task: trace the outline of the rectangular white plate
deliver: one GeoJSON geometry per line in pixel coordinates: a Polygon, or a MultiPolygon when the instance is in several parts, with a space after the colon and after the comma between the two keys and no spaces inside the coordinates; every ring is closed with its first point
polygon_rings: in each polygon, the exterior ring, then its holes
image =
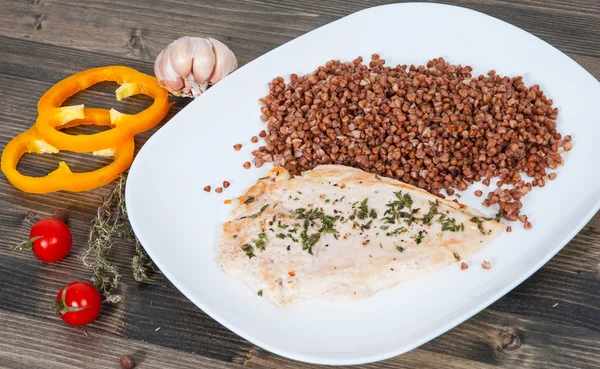
{"type": "MultiPolygon", "coordinates": [[[[401,354],[420,345],[457,325],[495,301],[536,271],[563,247],[595,214],[600,204],[600,156],[597,151],[600,133],[596,110],[600,101],[600,85],[596,79],[564,54],[530,34],[501,21],[474,11],[445,5],[408,3],[376,7],[356,13],[313,31],[278,48],[242,67],[187,106],[145,144],[131,168],[126,191],[127,208],[135,232],[153,260],[174,285],[201,309],[228,328],[261,347],[292,359],[322,364],[355,364],[377,361],[401,354]],[[431,275],[407,282],[357,302],[306,301],[283,309],[259,297],[242,283],[227,276],[218,268],[217,247],[221,225],[230,209],[222,200],[237,197],[269,168],[244,170],[241,163],[251,159],[250,151],[258,146],[248,140],[266,126],[260,122],[259,98],[268,93],[267,83],[274,77],[308,73],[331,59],[351,60],[360,55],[367,61],[372,53],[378,53],[390,64],[423,64],[432,58],[442,56],[453,64],[471,65],[477,75],[492,69],[503,75],[522,75],[528,85],[538,83],[560,109],[558,123],[560,132],[573,135],[574,149],[565,156],[566,165],[558,171],[558,178],[524,198],[524,208],[535,228],[527,232],[518,224],[468,260],[471,268],[462,272],[457,263],[431,275]],[[233,184],[221,194],[203,192],[202,188],[209,183],[214,189],[226,180],[233,184]],[[479,267],[483,259],[491,261],[493,269],[486,271],[479,267]],[[237,143],[245,144],[239,153],[231,147],[237,143]]],[[[473,197],[474,185],[460,200],[492,215],[495,210],[482,208],[480,198],[473,197]]]]}

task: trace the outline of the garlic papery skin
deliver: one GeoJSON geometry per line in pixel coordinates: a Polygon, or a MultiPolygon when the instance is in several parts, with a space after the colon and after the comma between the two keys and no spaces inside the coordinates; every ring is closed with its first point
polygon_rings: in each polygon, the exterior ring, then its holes
{"type": "Polygon", "coordinates": [[[218,82],[237,69],[238,63],[234,53],[224,44],[216,39],[184,36],[170,44],[157,55],[154,65],[154,72],[159,84],[175,96],[194,97],[200,96],[209,86],[218,82]]]}
{"type": "Polygon", "coordinates": [[[237,61],[233,53],[226,45],[215,39],[209,38],[210,43],[211,42],[215,52],[216,62],[214,69],[209,81],[212,84],[214,84],[235,70],[238,66],[237,61]]]}
{"type": "Polygon", "coordinates": [[[216,59],[212,44],[206,39],[199,38],[197,42],[194,43],[194,47],[192,51],[192,59],[193,63],[192,67],[193,73],[193,79],[200,84],[204,84],[207,83],[215,67],[216,59]]]}
{"type": "MultiPolygon", "coordinates": [[[[155,64],[155,74],[158,80],[159,85],[166,89],[170,91],[177,91],[183,88],[184,84],[183,82],[183,78],[177,74],[173,67],[170,59],[171,55],[171,49],[172,48],[168,47],[160,53],[157,57],[155,64]]],[[[174,44],[168,45],[170,46],[174,44]]]]}

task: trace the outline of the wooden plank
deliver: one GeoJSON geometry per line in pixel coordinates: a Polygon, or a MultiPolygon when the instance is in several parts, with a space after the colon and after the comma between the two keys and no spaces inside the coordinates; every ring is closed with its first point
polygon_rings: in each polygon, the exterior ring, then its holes
{"type": "MultiPolygon", "coordinates": [[[[354,367],[359,368],[438,368],[441,361],[448,369],[474,367],[485,369],[500,366],[524,368],[570,368],[576,362],[578,368],[592,368],[600,362],[600,347],[596,344],[600,338],[600,333],[576,327],[527,319],[516,315],[486,311],[439,338],[404,355],[374,364],[354,367]],[[475,362],[468,359],[469,354],[481,360],[483,356],[487,362],[475,362]]],[[[294,362],[257,348],[238,352],[238,356],[229,361],[209,359],[194,351],[176,350],[142,341],[125,338],[119,335],[107,334],[94,326],[70,327],[49,318],[37,318],[21,313],[3,311],[0,315],[0,327],[3,333],[3,339],[0,343],[0,366],[20,368],[24,363],[29,368],[76,368],[89,365],[96,367],[112,367],[120,355],[131,352],[146,368],[177,368],[197,366],[208,368],[232,367],[269,368],[292,367],[297,368],[322,367],[294,362]],[[44,355],[38,355],[40,346],[44,346],[44,355]],[[100,348],[99,350],[90,350],[90,346],[100,348]],[[46,336],[54,337],[49,343],[46,336]]],[[[159,336],[162,329],[152,334],[159,336]]]]}
{"type": "MultiPolygon", "coordinates": [[[[340,366],[337,368],[368,369],[412,369],[416,368],[423,369],[439,369],[442,362],[445,369],[463,369],[468,368],[489,369],[497,367],[495,366],[477,361],[473,361],[451,355],[425,350],[421,348],[417,348],[405,354],[386,360],[370,364],[350,366],[340,366]]],[[[234,360],[234,362],[242,364],[245,368],[263,368],[268,369],[291,368],[330,368],[329,366],[305,364],[305,363],[294,362],[258,348],[253,348],[245,355],[234,360]]]]}
{"type": "Polygon", "coordinates": [[[460,326],[448,332],[439,338],[422,346],[423,349],[469,359],[475,358],[488,364],[509,368],[593,368],[600,366],[600,347],[597,343],[600,339],[600,331],[549,321],[545,319],[532,319],[521,315],[496,311],[488,309],[480,313],[460,326]]]}
{"type": "MultiPolygon", "coordinates": [[[[518,5],[522,6],[539,7],[544,7],[556,11],[556,13],[561,14],[566,12],[578,14],[593,13],[597,14],[600,13],[600,3],[592,1],[584,0],[563,1],[561,0],[521,0],[518,5]]],[[[511,0],[501,0],[504,2],[510,4],[515,3],[511,0]]]]}
{"type": "MultiPolygon", "coordinates": [[[[8,8],[0,19],[0,34],[86,50],[125,56],[132,58],[151,59],[169,42],[183,35],[202,35],[220,38],[233,48],[243,64],[278,45],[337,18],[367,7],[393,1],[359,1],[297,2],[289,0],[283,1],[226,1],[190,4],[176,0],[123,4],[118,0],[108,0],[89,2],[84,0],[70,1],[59,0],[43,5],[22,2],[8,8]],[[110,18],[104,15],[110,11],[110,18]]],[[[582,12],[569,11],[563,6],[549,6],[533,1],[522,4],[497,0],[464,0],[456,4],[492,15],[529,31],[570,54],[600,57],[598,45],[600,37],[597,29],[600,13],[594,6],[582,12]]]]}
{"type": "MultiPolygon", "coordinates": [[[[102,314],[89,326],[106,335],[117,335],[177,349],[188,352],[194,352],[205,357],[228,361],[237,355],[239,350],[250,349],[251,345],[207,316],[169,284],[141,285],[133,281],[130,272],[131,251],[133,247],[126,248],[121,245],[121,249],[116,264],[123,276],[119,291],[125,298],[125,302],[119,306],[104,305],[102,314]]],[[[42,265],[31,257],[10,258],[9,263],[3,256],[2,270],[11,275],[11,283],[0,283],[0,290],[6,298],[0,306],[4,310],[27,315],[51,321],[54,326],[64,325],[54,314],[52,309],[56,294],[64,284],[77,280],[89,280],[89,274],[81,265],[81,249],[64,261],[55,265],[42,265]]]]}
{"type": "Polygon", "coordinates": [[[139,368],[171,369],[180,368],[205,368],[209,369],[226,368],[238,368],[243,367],[235,363],[211,359],[200,355],[173,349],[136,340],[128,339],[112,334],[108,334],[93,327],[71,327],[64,324],[57,324],[48,319],[35,318],[19,313],[0,311],[0,328],[2,332],[2,340],[0,340],[0,367],[9,368],[47,369],[114,368],[119,367],[119,358],[125,354],[132,354],[136,360],[139,368]]]}
{"type": "MultiPolygon", "coordinates": [[[[476,10],[500,19],[519,27],[537,36],[570,55],[584,55],[598,57],[600,51],[597,46],[600,42],[600,34],[597,30],[597,25],[600,20],[600,8],[591,1],[579,0],[571,2],[567,5],[559,0],[551,2],[533,0],[529,1],[495,0],[471,0],[453,1],[435,0],[431,2],[452,4],[476,10]]],[[[318,14],[335,14],[338,18],[371,6],[388,3],[395,3],[398,1],[363,1],[349,2],[340,0],[336,1],[320,2],[311,3],[307,2],[298,3],[292,0],[279,1],[275,0],[268,0],[269,4],[276,9],[281,8],[289,10],[296,9],[314,12],[318,14]]]]}
{"type": "Polygon", "coordinates": [[[73,1],[65,2],[56,1],[50,6],[42,6],[20,3],[7,10],[0,20],[0,34],[84,50],[125,56],[134,59],[150,59],[157,55],[160,50],[174,39],[186,35],[199,35],[218,38],[232,47],[242,64],[276,46],[317,26],[311,19],[316,16],[295,11],[271,14],[268,6],[261,6],[215,2],[206,4],[177,2],[131,3],[73,1]],[[33,26],[37,19],[42,19],[38,28],[33,26]],[[107,17],[107,12],[112,15],[107,17]]]}

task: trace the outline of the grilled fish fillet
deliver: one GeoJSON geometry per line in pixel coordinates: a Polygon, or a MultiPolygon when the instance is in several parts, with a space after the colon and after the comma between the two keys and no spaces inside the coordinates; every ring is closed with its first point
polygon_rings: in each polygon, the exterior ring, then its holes
{"type": "Polygon", "coordinates": [[[274,168],[238,199],[228,221],[223,226],[219,249],[219,259],[222,269],[232,277],[242,281],[259,294],[281,306],[301,300],[317,297],[336,300],[365,298],[379,291],[420,275],[434,271],[468,256],[489,242],[504,229],[504,225],[494,219],[486,218],[478,211],[461,204],[439,198],[425,191],[395,180],[378,176],[350,167],[335,165],[322,165],[293,178],[281,167],[274,168]]]}

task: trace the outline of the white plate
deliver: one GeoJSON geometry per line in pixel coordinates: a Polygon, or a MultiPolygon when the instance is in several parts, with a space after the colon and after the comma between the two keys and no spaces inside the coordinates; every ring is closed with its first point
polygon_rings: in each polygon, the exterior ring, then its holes
{"type": "MultiPolygon", "coordinates": [[[[326,364],[354,364],[372,362],[404,353],[443,333],[477,313],[515,287],[549,260],[584,226],[600,207],[600,157],[597,150],[600,140],[597,109],[600,98],[600,85],[596,79],[564,54],[537,38],[513,26],[475,11],[444,5],[409,3],[376,7],[353,14],[313,31],[274,50],[244,66],[187,106],[145,144],[132,166],[127,185],[126,198],[131,223],[142,244],[161,270],[182,293],[206,313],[239,335],[265,349],[296,360],[326,364]],[[267,82],[280,75],[287,79],[291,73],[307,73],[331,59],[350,60],[361,54],[367,61],[372,53],[378,53],[390,64],[422,64],[434,57],[442,56],[451,63],[470,64],[477,75],[492,69],[503,75],[523,75],[527,85],[538,83],[560,109],[558,124],[561,132],[573,135],[574,149],[566,155],[566,165],[559,170],[558,178],[525,197],[524,206],[535,228],[526,232],[518,224],[468,260],[472,268],[461,272],[457,263],[431,275],[404,283],[357,302],[306,301],[283,309],[259,297],[242,283],[227,276],[218,269],[216,248],[222,223],[230,209],[222,201],[239,195],[269,168],[244,170],[241,164],[251,158],[250,151],[258,146],[249,142],[249,138],[264,129],[257,100],[268,93],[267,82]],[[204,185],[219,187],[224,179],[233,184],[221,194],[203,192],[204,185]],[[483,258],[492,262],[492,270],[486,271],[479,267],[483,258]],[[231,147],[237,143],[245,144],[239,153],[231,147]]],[[[472,194],[474,187],[462,197],[462,201],[489,213],[472,194]]]]}

